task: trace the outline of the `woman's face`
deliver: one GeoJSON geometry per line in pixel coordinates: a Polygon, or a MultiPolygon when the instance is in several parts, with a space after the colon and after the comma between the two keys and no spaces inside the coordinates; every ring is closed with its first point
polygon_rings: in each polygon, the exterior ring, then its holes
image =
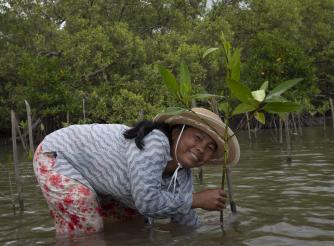
{"type": "MultiPolygon", "coordinates": [[[[183,132],[179,141],[177,148],[177,158],[182,166],[188,168],[197,167],[201,166],[211,159],[216,150],[217,146],[214,140],[208,135],[204,132],[196,128],[191,127],[187,127],[183,132]]],[[[175,155],[175,149],[177,140],[179,136],[181,130],[175,127],[172,132],[172,155],[174,160],[176,160],[175,155]]]]}

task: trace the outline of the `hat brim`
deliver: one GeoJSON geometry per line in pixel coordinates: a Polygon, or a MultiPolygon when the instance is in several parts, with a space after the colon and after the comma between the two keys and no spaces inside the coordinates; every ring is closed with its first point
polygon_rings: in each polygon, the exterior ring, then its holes
{"type": "MultiPolygon", "coordinates": [[[[171,115],[163,113],[156,116],[152,121],[158,122],[162,122],[172,125],[184,124],[185,125],[194,127],[201,130],[210,136],[217,144],[217,149],[212,159],[207,163],[214,164],[220,164],[224,162],[224,140],[221,136],[225,136],[226,132],[226,126],[221,120],[217,120],[204,114],[199,113],[195,113],[191,111],[185,111],[178,115],[171,115]]],[[[240,155],[240,149],[238,141],[232,130],[229,127],[227,130],[227,135],[233,137],[229,137],[228,146],[228,153],[227,164],[230,166],[235,165],[239,161],[240,155]]]]}

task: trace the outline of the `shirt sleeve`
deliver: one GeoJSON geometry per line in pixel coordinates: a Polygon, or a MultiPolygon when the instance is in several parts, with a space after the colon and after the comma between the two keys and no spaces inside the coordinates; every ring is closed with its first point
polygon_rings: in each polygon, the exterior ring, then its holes
{"type": "MultiPolygon", "coordinates": [[[[201,223],[196,211],[196,209],[190,209],[188,213],[186,214],[178,214],[174,215],[171,219],[171,222],[174,223],[190,226],[196,227],[200,225],[201,223]]],[[[184,181],[181,187],[183,193],[193,193],[194,189],[193,190],[193,185],[192,174],[191,170],[187,170],[185,176],[187,177],[182,181],[184,181]]]]}
{"type": "Polygon", "coordinates": [[[177,192],[173,193],[169,191],[162,190],[161,186],[163,172],[170,158],[170,148],[168,139],[165,134],[158,130],[154,130],[144,138],[144,143],[145,145],[143,150],[138,149],[134,142],[129,143],[129,153],[128,157],[129,173],[132,197],[136,207],[140,213],[146,216],[156,218],[167,218],[177,214],[181,215],[185,215],[190,212],[192,203],[192,192],[185,193],[181,192],[177,192]]]}
{"type": "Polygon", "coordinates": [[[201,223],[199,218],[197,214],[195,209],[191,209],[188,213],[184,215],[182,214],[178,214],[172,217],[171,220],[172,223],[180,224],[189,226],[198,227],[201,223]]]}

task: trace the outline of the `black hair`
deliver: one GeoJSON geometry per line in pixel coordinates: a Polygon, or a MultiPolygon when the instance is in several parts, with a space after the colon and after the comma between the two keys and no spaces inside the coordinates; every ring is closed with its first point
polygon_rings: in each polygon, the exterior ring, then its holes
{"type": "Polygon", "coordinates": [[[172,128],[169,124],[163,123],[150,121],[146,120],[138,121],[135,125],[124,132],[123,135],[126,139],[134,139],[135,142],[137,147],[141,150],[143,149],[144,145],[143,140],[147,134],[148,134],[155,129],[157,129],[163,132],[168,138],[170,143],[171,143],[171,133],[173,126],[172,128]]]}

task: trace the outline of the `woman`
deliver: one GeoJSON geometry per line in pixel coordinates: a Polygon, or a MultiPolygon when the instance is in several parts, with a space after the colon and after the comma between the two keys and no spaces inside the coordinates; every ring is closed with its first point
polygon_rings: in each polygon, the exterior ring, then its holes
{"type": "MultiPolygon", "coordinates": [[[[207,163],[216,163],[224,157],[224,141],[217,135],[225,133],[225,126],[219,116],[208,110],[201,108],[196,108],[178,115],[158,114],[153,121],[141,121],[131,128],[124,125],[110,124],[75,125],[55,131],[46,137],[37,149],[34,158],[34,170],[39,184],[50,209],[51,216],[55,219],[55,226],[57,234],[66,234],[93,233],[103,229],[103,218],[108,216],[112,220],[126,220],[140,216],[155,218],[171,218],[171,222],[193,226],[197,226],[199,221],[194,208],[219,211],[225,208],[226,194],[222,189],[211,189],[193,193],[193,188],[191,168],[201,166],[207,163]]],[[[228,143],[228,164],[236,164],[239,158],[239,143],[234,135],[228,143]]],[[[228,133],[231,137],[234,133],[228,128],[228,133]]]]}

